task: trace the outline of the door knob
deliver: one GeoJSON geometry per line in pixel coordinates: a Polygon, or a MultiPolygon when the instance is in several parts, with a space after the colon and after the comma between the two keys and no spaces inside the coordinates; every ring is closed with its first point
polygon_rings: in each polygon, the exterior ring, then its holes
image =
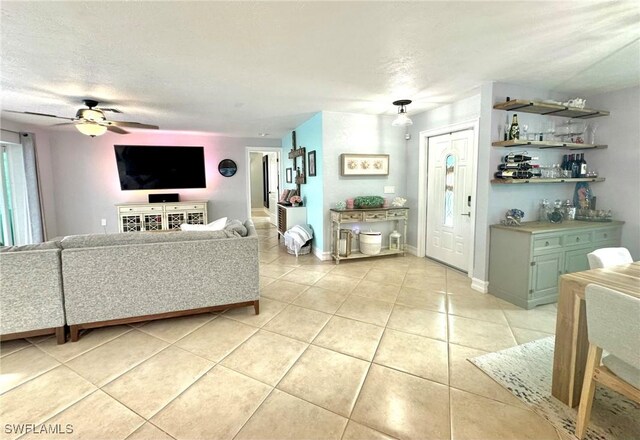
{"type": "Polygon", "coordinates": [[[469,212],[467,213],[460,214],[463,216],[467,216],[470,217],[471,215],[471,213],[469,212]]]}

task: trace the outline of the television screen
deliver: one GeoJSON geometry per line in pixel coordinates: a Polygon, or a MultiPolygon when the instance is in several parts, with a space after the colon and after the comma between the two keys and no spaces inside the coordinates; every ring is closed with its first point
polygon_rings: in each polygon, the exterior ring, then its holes
{"type": "Polygon", "coordinates": [[[177,189],[182,188],[206,188],[204,157],[204,148],[200,146],[142,146],[114,145],[121,190],[128,190],[177,189]]]}

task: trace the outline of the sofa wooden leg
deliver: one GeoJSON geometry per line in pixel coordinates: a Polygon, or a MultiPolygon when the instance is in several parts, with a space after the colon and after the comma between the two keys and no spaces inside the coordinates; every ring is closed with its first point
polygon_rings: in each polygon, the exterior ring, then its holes
{"type": "Polygon", "coordinates": [[[55,331],[57,343],[58,345],[63,344],[66,342],[65,326],[60,326],[62,327],[57,327],[55,331]]]}
{"type": "Polygon", "coordinates": [[[259,300],[255,300],[257,301],[254,301],[254,305],[255,313],[257,316],[259,313],[259,300]]]}
{"type": "Polygon", "coordinates": [[[79,338],[79,326],[75,325],[71,325],[70,328],[70,338],[71,342],[77,342],[79,338]]]}

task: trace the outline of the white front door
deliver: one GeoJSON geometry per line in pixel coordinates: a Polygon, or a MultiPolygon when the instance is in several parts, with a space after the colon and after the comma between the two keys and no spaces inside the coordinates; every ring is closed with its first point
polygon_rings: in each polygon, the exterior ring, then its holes
{"type": "Polygon", "coordinates": [[[429,138],[427,150],[428,163],[427,186],[427,207],[426,256],[435,259],[466,272],[469,270],[470,243],[472,231],[472,208],[476,202],[471,200],[474,151],[474,130],[466,130],[429,138]]]}

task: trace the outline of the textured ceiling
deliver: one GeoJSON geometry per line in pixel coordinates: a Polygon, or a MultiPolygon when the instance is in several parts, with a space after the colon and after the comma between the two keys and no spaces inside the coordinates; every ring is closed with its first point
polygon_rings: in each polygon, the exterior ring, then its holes
{"type": "MultiPolygon", "coordinates": [[[[1,108],[49,113],[72,118],[84,97],[91,97],[125,112],[112,118],[160,125],[162,129],[206,132],[253,137],[265,131],[278,138],[319,110],[376,114],[394,114],[393,99],[411,98],[410,114],[452,101],[488,80],[509,82],[585,95],[637,85],[640,81],[640,19],[639,2],[387,2],[20,2],[2,1],[1,6],[1,108]]],[[[56,123],[46,118],[2,113],[5,119],[42,125],[56,123]]]]}

